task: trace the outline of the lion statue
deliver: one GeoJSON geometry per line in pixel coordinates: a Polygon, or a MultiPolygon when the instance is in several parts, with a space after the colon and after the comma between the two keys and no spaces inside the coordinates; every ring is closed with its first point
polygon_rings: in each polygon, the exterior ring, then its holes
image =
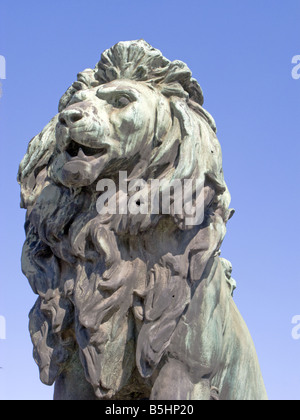
{"type": "MultiPolygon", "coordinates": [[[[55,382],[54,400],[126,399],[177,400],[228,400],[267,399],[254,345],[247,328],[233,301],[232,294],[236,284],[231,277],[231,264],[220,257],[220,247],[225,235],[226,224],[234,212],[229,208],[230,196],[223,177],[221,152],[213,118],[203,107],[203,93],[187,66],[181,61],[170,61],[143,40],[119,43],[104,52],[95,68],[84,70],[60,100],[58,113],[39,135],[34,137],[20,166],[18,180],[21,186],[21,206],[27,209],[25,229],[26,237],[22,257],[22,269],[38,299],[30,313],[30,332],[34,348],[34,358],[39,367],[41,382],[51,385],[55,382]],[[170,188],[170,213],[164,212],[161,205],[155,213],[138,211],[147,189],[152,189],[149,180],[161,180],[160,195],[174,180],[201,180],[203,216],[200,224],[188,224],[184,207],[181,214],[175,208],[176,193],[170,188]],[[145,188],[122,194],[119,188],[112,194],[119,209],[135,195],[136,212],[117,211],[113,214],[98,211],[99,198],[108,192],[96,187],[102,179],[110,179],[118,188],[120,172],[127,173],[127,180],[144,180],[145,188]]],[[[199,195],[194,186],[191,193],[193,204],[199,195]]]]}

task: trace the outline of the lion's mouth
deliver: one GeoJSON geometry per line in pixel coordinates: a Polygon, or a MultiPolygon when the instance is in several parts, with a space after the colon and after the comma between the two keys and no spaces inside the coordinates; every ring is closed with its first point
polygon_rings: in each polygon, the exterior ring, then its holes
{"type": "Polygon", "coordinates": [[[93,148],[82,145],[72,140],[68,146],[66,150],[66,151],[71,158],[79,158],[84,159],[88,157],[97,158],[101,157],[105,152],[106,154],[106,149],[104,148],[93,148]]]}

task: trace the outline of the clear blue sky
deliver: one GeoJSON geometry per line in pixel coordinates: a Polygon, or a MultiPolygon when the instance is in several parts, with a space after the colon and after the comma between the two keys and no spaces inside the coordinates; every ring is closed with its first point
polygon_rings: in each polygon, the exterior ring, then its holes
{"type": "Polygon", "coordinates": [[[213,0],[151,0],[91,0],[87,2],[72,0],[32,1],[0,0],[0,52],[7,60],[7,79],[3,81],[3,96],[0,100],[0,129],[1,235],[0,314],[7,320],[7,338],[0,341],[0,399],[52,399],[53,389],[39,383],[37,368],[32,358],[32,349],[28,331],[28,313],[36,299],[20,270],[20,255],[24,238],[23,227],[25,212],[19,209],[19,190],[16,180],[18,165],[26,150],[29,140],[43,128],[57,111],[58,100],[80,71],[96,64],[102,51],[119,41],[143,38],[170,59],[179,59],[187,63],[204,90],[206,107],[216,120],[223,155],[225,176],[236,213],[229,223],[221,254],[233,263],[233,276],[237,282],[235,301],[247,323],[255,343],[269,397],[273,399],[300,399],[300,342],[292,339],[292,317],[300,313],[299,225],[300,81],[292,78],[292,57],[300,54],[300,0],[213,0]]]}

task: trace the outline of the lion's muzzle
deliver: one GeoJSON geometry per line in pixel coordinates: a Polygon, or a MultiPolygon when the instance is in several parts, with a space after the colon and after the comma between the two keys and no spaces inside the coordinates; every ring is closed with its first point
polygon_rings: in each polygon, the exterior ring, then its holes
{"type": "Polygon", "coordinates": [[[109,130],[106,123],[100,119],[92,104],[87,101],[79,104],[69,106],[68,108],[61,112],[58,118],[58,123],[56,127],[56,142],[62,164],[62,168],[60,172],[60,181],[67,186],[84,186],[89,185],[95,181],[104,167],[108,158],[107,154],[109,147],[106,141],[109,130]]]}

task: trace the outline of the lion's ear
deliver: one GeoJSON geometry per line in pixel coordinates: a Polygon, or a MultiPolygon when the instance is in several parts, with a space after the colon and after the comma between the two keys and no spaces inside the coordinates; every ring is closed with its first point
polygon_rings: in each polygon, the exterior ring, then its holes
{"type": "Polygon", "coordinates": [[[58,120],[58,115],[56,115],[40,133],[31,140],[28,147],[27,152],[20,165],[17,178],[18,182],[21,186],[21,208],[27,208],[33,204],[41,192],[45,185],[45,180],[47,176],[47,166],[55,148],[55,130],[58,120]],[[37,183],[37,178],[39,178],[39,182],[37,183]]]}

